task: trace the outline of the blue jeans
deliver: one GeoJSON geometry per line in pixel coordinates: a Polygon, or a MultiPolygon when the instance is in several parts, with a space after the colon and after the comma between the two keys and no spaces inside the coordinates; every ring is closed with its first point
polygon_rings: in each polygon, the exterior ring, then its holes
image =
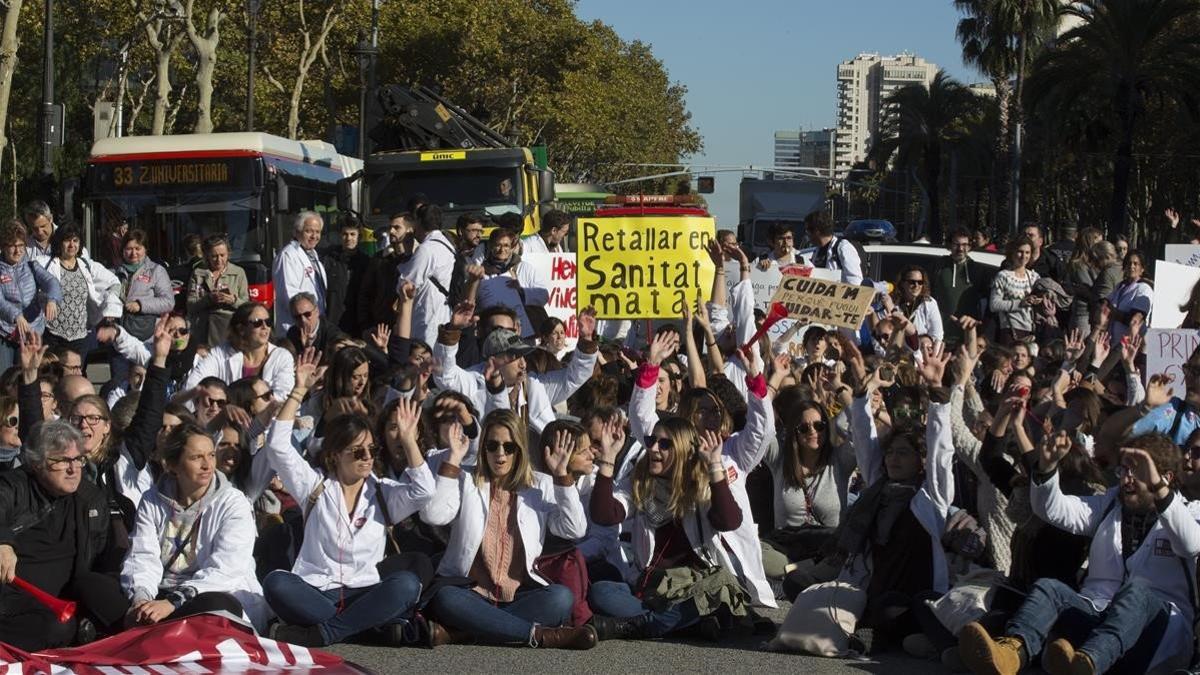
{"type": "Polygon", "coordinates": [[[1056,624],[1062,636],[1091,658],[1097,672],[1105,672],[1116,665],[1125,672],[1146,672],[1167,626],[1169,611],[1167,603],[1142,584],[1134,582],[1123,585],[1103,612],[1097,612],[1090,603],[1067,585],[1053,579],[1039,579],[1033,586],[1028,597],[1009,622],[1005,633],[1022,639],[1030,660],[1042,650],[1046,636],[1056,624]]]}
{"type": "Polygon", "coordinates": [[[655,611],[646,608],[642,601],[633,595],[628,585],[622,582],[600,581],[590,585],[588,601],[593,610],[600,615],[621,618],[629,618],[644,615],[650,615],[648,630],[649,637],[660,637],[674,631],[686,628],[696,623],[701,617],[694,603],[690,601],[671,605],[667,610],[655,611]]]}
{"type": "Polygon", "coordinates": [[[481,641],[494,644],[530,643],[534,625],[554,627],[561,626],[569,621],[575,601],[574,593],[565,586],[554,584],[546,587],[518,592],[512,602],[495,604],[471,588],[448,586],[440,589],[431,601],[431,610],[440,622],[473,635],[481,641]]]}
{"type": "Polygon", "coordinates": [[[415,575],[406,571],[397,571],[387,574],[378,584],[360,588],[338,588],[322,591],[304,582],[299,576],[285,570],[275,570],[268,574],[263,582],[264,595],[272,609],[286,623],[305,626],[317,626],[326,644],[334,644],[370,629],[406,620],[419,599],[422,584],[415,575]]]}

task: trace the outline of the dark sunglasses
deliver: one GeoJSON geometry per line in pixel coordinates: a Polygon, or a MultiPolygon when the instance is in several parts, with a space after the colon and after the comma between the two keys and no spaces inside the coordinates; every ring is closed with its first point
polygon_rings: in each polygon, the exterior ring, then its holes
{"type": "Polygon", "coordinates": [[[295,314],[299,318],[307,319],[313,316],[314,312],[313,310],[295,314]]]}
{"type": "Polygon", "coordinates": [[[224,408],[228,403],[228,399],[216,399],[205,397],[202,403],[206,406],[214,405],[217,407],[224,408]]]}
{"type": "Polygon", "coordinates": [[[182,336],[189,335],[190,331],[189,327],[185,326],[181,326],[170,330],[169,333],[173,335],[182,336]]]}
{"type": "Polygon", "coordinates": [[[657,446],[660,450],[671,450],[673,447],[673,441],[669,438],[660,438],[653,436],[646,436],[644,439],[644,447],[647,449],[651,449],[657,446]]]}
{"type": "Polygon", "coordinates": [[[273,323],[272,319],[268,317],[268,318],[249,320],[247,323],[248,326],[255,328],[272,327],[273,323]]]}
{"type": "Polygon", "coordinates": [[[265,403],[270,403],[273,399],[273,391],[268,391],[256,396],[257,399],[265,403]]]}
{"type": "Polygon", "coordinates": [[[909,285],[923,286],[925,282],[923,279],[905,279],[904,282],[909,285]]]}
{"type": "Polygon", "coordinates": [[[817,433],[821,433],[825,431],[827,427],[826,422],[819,420],[814,422],[805,422],[797,425],[796,430],[803,434],[807,434],[816,431],[817,433]]]}
{"type": "Polygon", "coordinates": [[[497,453],[502,451],[506,455],[515,455],[519,450],[519,446],[515,441],[504,442],[492,440],[487,440],[484,445],[487,453],[497,453]]]}
{"type": "Polygon", "coordinates": [[[4,422],[4,426],[11,428],[17,428],[19,424],[19,418],[16,416],[9,416],[4,422]]]}
{"type": "Polygon", "coordinates": [[[376,445],[369,445],[367,446],[355,446],[347,448],[344,452],[351,453],[356,461],[363,461],[371,459],[375,456],[376,449],[376,445]]]}

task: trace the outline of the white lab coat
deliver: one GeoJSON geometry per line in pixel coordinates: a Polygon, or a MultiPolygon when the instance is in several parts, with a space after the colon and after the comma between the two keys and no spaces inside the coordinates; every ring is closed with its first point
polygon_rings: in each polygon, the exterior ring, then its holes
{"type": "Polygon", "coordinates": [[[426,463],[407,469],[402,482],[370,475],[365,481],[354,512],[348,514],[341,482],[312,467],[291,445],[293,420],[276,420],[270,429],[266,448],[272,468],[277,472],[286,489],[297,501],[302,511],[308,508],[308,499],[322,483],[323,489],[305,520],[304,539],[292,571],[308,584],[322,590],[341,587],[360,588],[377,584],[380,579],[376,565],[383,559],[387,537],[385,519],[378,500],[384,499],[391,524],[398,523],[421,509],[433,495],[434,479],[426,463]]]}
{"type": "Polygon", "coordinates": [[[398,291],[404,280],[412,282],[416,290],[411,330],[412,337],[431,345],[436,343],[439,326],[448,321],[451,315],[451,309],[448,304],[448,295],[456,259],[456,247],[441,230],[435,230],[427,235],[410,259],[399,265],[398,291]]]}
{"type": "MultiPolygon", "coordinates": [[[[465,469],[457,479],[439,475],[433,500],[422,513],[423,520],[432,525],[453,525],[451,537],[438,569],[439,576],[468,577],[483,540],[490,504],[490,483],[485,482],[482,487],[476,486],[473,474],[465,469]]],[[[517,493],[517,524],[523,547],[526,571],[530,578],[544,586],[550,583],[534,570],[533,564],[541,554],[547,531],[566,540],[576,540],[586,536],[588,523],[576,485],[558,486],[549,475],[534,472],[534,485],[517,493]]]]}
{"type": "Polygon", "coordinates": [[[318,257],[312,259],[297,240],[293,240],[280,250],[274,262],[272,272],[276,332],[283,335],[294,323],[294,318],[291,314],[289,302],[292,298],[302,292],[312,293],[317,299],[317,306],[321,317],[326,315],[325,299],[327,279],[323,264],[318,257]]]}
{"type": "MultiPolygon", "coordinates": [[[[195,387],[205,377],[214,376],[229,384],[241,379],[245,357],[242,352],[226,342],[213,348],[206,357],[199,360],[189,373],[182,389],[189,390],[195,387]]],[[[270,387],[275,398],[281,402],[289,395],[295,383],[294,358],[287,350],[268,343],[267,348],[267,357],[258,374],[270,387]]]]}
{"type": "MultiPolygon", "coordinates": [[[[271,614],[256,576],[254,558],[250,555],[258,533],[250,502],[221,475],[214,475],[216,492],[211,503],[205,507],[200,517],[196,541],[195,572],[182,584],[201,592],[224,592],[232,594],[240,603],[257,630],[264,633],[271,614]]],[[[161,537],[173,508],[160,491],[162,482],[147,493],[138,508],[130,549],[122,566],[121,583],[126,595],[143,599],[156,597],[164,576],[164,553],[161,537]]]]}
{"type": "MultiPolygon", "coordinates": [[[[565,401],[578,389],[591,378],[599,355],[598,351],[590,354],[577,350],[566,368],[542,374],[527,373],[528,388],[520,398],[520,402],[527,405],[530,428],[537,433],[556,418],[553,407],[565,401]]],[[[489,394],[483,374],[484,364],[478,364],[465,371],[457,365],[456,358],[458,346],[435,342],[433,349],[434,361],[439,367],[434,370],[434,382],[440,389],[450,389],[460,392],[474,403],[477,410],[486,411],[497,408],[510,409],[508,388],[496,395],[489,394]]]]}
{"type": "Polygon", "coordinates": [[[1168,624],[1150,667],[1151,672],[1168,672],[1188,667],[1193,647],[1193,627],[1192,582],[1196,577],[1196,559],[1200,549],[1200,502],[1188,502],[1176,492],[1138,549],[1127,560],[1122,555],[1120,487],[1111,488],[1101,496],[1066,496],[1059,487],[1059,476],[1057,472],[1043,483],[1031,483],[1031,500],[1034,513],[1048,523],[1069,533],[1091,537],[1087,574],[1078,593],[1098,611],[1105,610],[1116,593],[1126,583],[1137,581],[1171,605],[1168,624]]]}
{"type": "MultiPolygon", "coordinates": [[[[767,440],[775,436],[775,424],[773,411],[767,399],[751,394],[748,399],[746,423],[742,430],[732,434],[724,441],[723,450],[730,490],[742,513],[742,524],[732,532],[713,532],[706,522],[703,541],[711,541],[712,547],[722,564],[737,577],[759,606],[776,607],[774,595],[763,569],[762,550],[746,487],[746,478],[762,460],[767,448],[767,440]]],[[[631,432],[636,439],[651,435],[659,419],[655,406],[655,386],[643,387],[636,381],[630,402],[630,418],[631,432]]],[[[653,552],[653,532],[644,541],[635,540],[635,549],[643,567],[649,562],[641,556],[653,552]],[[648,552],[641,549],[648,544],[648,552]]],[[[693,543],[702,541],[694,523],[684,522],[693,543]]],[[[625,503],[627,513],[632,513],[630,505],[625,503]]]]}

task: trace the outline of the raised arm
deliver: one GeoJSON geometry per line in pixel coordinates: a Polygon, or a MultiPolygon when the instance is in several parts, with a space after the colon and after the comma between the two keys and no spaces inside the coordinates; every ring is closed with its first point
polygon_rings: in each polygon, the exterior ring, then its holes
{"type": "Polygon", "coordinates": [[[658,420],[655,398],[660,365],[666,354],[677,350],[679,338],[675,333],[661,333],[652,340],[648,353],[647,360],[635,373],[635,385],[630,401],[630,417],[631,433],[635,440],[640,440],[651,433],[658,420]]]}
{"type": "Polygon", "coordinates": [[[920,371],[920,375],[929,389],[929,406],[926,424],[926,487],[936,506],[943,515],[948,510],[953,500],[955,483],[953,473],[954,447],[950,422],[950,391],[942,384],[946,366],[951,356],[944,351],[944,343],[939,342],[925,352],[920,371]]]}
{"type": "Polygon", "coordinates": [[[460,423],[456,422],[451,425],[448,433],[450,442],[449,452],[438,469],[433,497],[421,511],[421,519],[431,525],[449,525],[457,518],[461,504],[461,494],[465,481],[471,480],[471,476],[464,473],[461,468],[462,461],[466,457],[469,447],[469,443],[460,423]]]}
{"type": "Polygon", "coordinates": [[[551,404],[556,405],[565,401],[593,376],[598,355],[598,343],[594,340],[597,321],[594,309],[587,307],[578,316],[579,337],[575,352],[566,368],[533,376],[544,385],[551,404]]]}
{"type": "Polygon", "coordinates": [[[297,500],[306,500],[323,478],[292,446],[292,434],[295,417],[310,387],[323,376],[323,368],[318,368],[321,354],[309,348],[297,359],[295,369],[295,385],[281,407],[269,430],[266,448],[271,466],[279,476],[286,490],[297,500]]]}
{"type": "Polygon", "coordinates": [[[153,336],[153,360],[147,370],[138,407],[124,435],[124,445],[137,470],[142,470],[153,456],[158,433],[161,429],[166,402],[166,392],[169,376],[166,367],[166,361],[170,348],[172,337],[166,329],[166,317],[157,320],[153,336]]]}
{"type": "MultiPolygon", "coordinates": [[[[689,385],[693,388],[705,388],[707,384],[706,375],[695,338],[695,320],[691,309],[685,305],[683,317],[684,317],[683,335],[686,353],[689,385]]],[[[704,303],[697,296],[697,309],[704,303]]]]}
{"type": "Polygon", "coordinates": [[[587,534],[588,519],[582,504],[578,489],[569,471],[570,459],[575,447],[574,438],[566,434],[561,434],[558,438],[552,439],[552,443],[544,448],[545,464],[553,480],[553,501],[556,505],[549,515],[547,524],[550,532],[562,538],[573,541],[583,538],[587,534]]]}
{"type": "Polygon", "coordinates": [[[380,484],[384,499],[387,501],[389,513],[394,520],[402,520],[419,511],[432,499],[435,489],[435,480],[426,462],[418,444],[417,431],[420,414],[420,404],[401,398],[393,414],[400,432],[400,442],[407,464],[404,475],[407,480],[399,483],[381,479],[380,484]]]}
{"type": "Polygon", "coordinates": [[[742,472],[747,474],[755,469],[761,461],[766,450],[767,440],[775,436],[775,420],[771,402],[773,395],[763,375],[757,370],[756,359],[743,359],[747,367],[746,385],[749,392],[746,423],[743,429],[730,437],[723,445],[724,452],[742,472]]]}

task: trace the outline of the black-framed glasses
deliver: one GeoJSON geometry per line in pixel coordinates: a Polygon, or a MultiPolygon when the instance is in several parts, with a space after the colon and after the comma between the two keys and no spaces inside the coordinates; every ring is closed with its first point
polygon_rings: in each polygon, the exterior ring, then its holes
{"type": "Polygon", "coordinates": [[[255,328],[268,328],[273,326],[273,322],[271,318],[267,318],[253,319],[248,321],[248,326],[255,328]]]}
{"type": "Polygon", "coordinates": [[[804,434],[812,433],[814,431],[818,433],[823,433],[827,427],[826,423],[822,420],[818,420],[814,422],[805,422],[797,425],[796,430],[801,433],[804,434]]]}
{"type": "Polygon", "coordinates": [[[85,424],[90,427],[98,425],[102,421],[106,421],[109,419],[101,415],[91,414],[86,415],[72,415],[68,418],[71,424],[78,427],[85,424]]]}
{"type": "Polygon", "coordinates": [[[47,457],[45,461],[48,467],[52,470],[62,470],[72,465],[78,468],[82,468],[86,462],[86,458],[81,455],[71,457],[57,457],[53,458],[47,457]]]}
{"type": "Polygon", "coordinates": [[[657,447],[662,450],[671,450],[673,447],[673,441],[668,437],[645,436],[643,442],[646,449],[651,449],[657,447]]]}
{"type": "Polygon", "coordinates": [[[516,442],[512,441],[503,442],[494,440],[487,440],[484,445],[486,452],[491,453],[497,453],[502,452],[506,455],[514,455],[519,451],[520,447],[516,442]]]}

